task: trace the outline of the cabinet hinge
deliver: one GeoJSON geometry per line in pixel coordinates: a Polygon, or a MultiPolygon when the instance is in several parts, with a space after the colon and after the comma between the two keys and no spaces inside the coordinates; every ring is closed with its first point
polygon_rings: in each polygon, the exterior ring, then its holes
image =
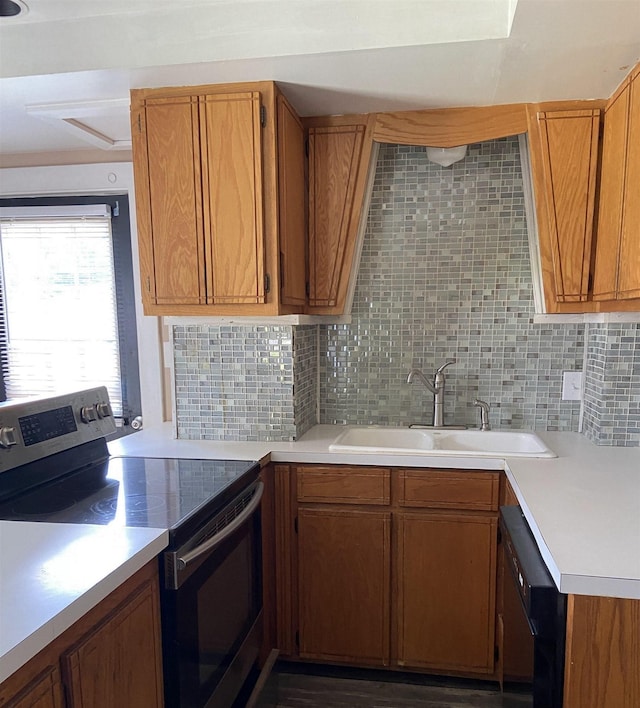
{"type": "Polygon", "coordinates": [[[266,127],[267,117],[266,106],[262,105],[260,107],[260,122],[262,127],[266,127]]]}
{"type": "Polygon", "coordinates": [[[265,274],[264,281],[264,287],[265,293],[269,293],[270,291],[270,276],[269,274],[265,274]]]}
{"type": "Polygon", "coordinates": [[[140,133],[142,132],[141,119],[141,115],[139,112],[137,118],[137,122],[138,132],[140,133]]]}
{"type": "Polygon", "coordinates": [[[151,291],[150,280],[150,276],[147,276],[146,279],[147,289],[149,293],[151,291]]]}
{"type": "Polygon", "coordinates": [[[305,292],[308,299],[310,296],[310,282],[308,281],[306,281],[305,286],[305,292]]]}

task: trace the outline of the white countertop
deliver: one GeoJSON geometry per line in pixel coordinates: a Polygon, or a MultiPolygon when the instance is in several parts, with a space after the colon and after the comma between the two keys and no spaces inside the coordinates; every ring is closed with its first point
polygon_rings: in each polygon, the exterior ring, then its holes
{"type": "Polygon", "coordinates": [[[345,429],[341,426],[317,425],[297,442],[226,442],[174,439],[171,423],[123,438],[108,445],[112,453],[141,456],[201,458],[262,459],[269,455],[274,462],[322,463],[505,470],[554,580],[562,592],[617,597],[640,598],[640,448],[596,446],[579,433],[536,433],[559,457],[550,459],[530,458],[447,457],[435,455],[357,454],[330,452],[328,446],[345,429]]]}
{"type": "Polygon", "coordinates": [[[166,530],[121,527],[0,521],[0,683],[18,669],[165,548],[168,542],[166,530]]]}

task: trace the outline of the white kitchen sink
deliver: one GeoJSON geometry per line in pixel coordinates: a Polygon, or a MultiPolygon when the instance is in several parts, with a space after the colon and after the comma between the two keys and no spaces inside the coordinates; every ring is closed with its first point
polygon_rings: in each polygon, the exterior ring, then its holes
{"type": "Polygon", "coordinates": [[[551,458],[556,456],[535,433],[523,431],[438,430],[415,428],[383,427],[363,427],[353,426],[341,433],[329,447],[330,451],[340,451],[350,453],[383,453],[494,457],[532,457],[551,458]]]}
{"type": "Polygon", "coordinates": [[[335,440],[328,448],[333,451],[356,452],[383,452],[422,453],[432,451],[434,447],[434,438],[430,431],[412,428],[384,427],[349,427],[342,433],[335,440]]]}
{"type": "Polygon", "coordinates": [[[437,450],[454,454],[479,455],[486,456],[557,457],[535,433],[523,431],[502,431],[458,430],[456,431],[433,431],[435,446],[437,450]]]}

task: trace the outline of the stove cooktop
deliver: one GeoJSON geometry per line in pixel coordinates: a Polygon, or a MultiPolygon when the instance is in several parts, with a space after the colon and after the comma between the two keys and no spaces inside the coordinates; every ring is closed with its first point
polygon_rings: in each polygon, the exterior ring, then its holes
{"type": "Polygon", "coordinates": [[[189,533],[190,529],[215,513],[259,475],[259,465],[253,461],[112,457],[14,497],[0,504],[0,519],[11,520],[148,527],[168,529],[171,540],[179,530],[181,537],[189,533]]]}

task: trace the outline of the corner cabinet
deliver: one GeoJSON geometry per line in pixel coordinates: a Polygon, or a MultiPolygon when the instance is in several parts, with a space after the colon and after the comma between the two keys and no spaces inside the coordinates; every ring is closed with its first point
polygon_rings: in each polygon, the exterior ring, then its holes
{"type": "Polygon", "coordinates": [[[598,164],[600,110],[596,108],[565,110],[536,110],[536,106],[530,106],[528,110],[530,154],[537,215],[540,257],[546,312],[581,312],[591,308],[583,305],[589,299],[589,284],[598,164]]]}
{"type": "Polygon", "coordinates": [[[168,315],[281,314],[301,310],[305,300],[304,279],[283,276],[304,272],[304,195],[299,185],[304,168],[304,131],[294,112],[272,82],[263,83],[134,90],[131,94],[132,135],[142,293],[145,314],[168,315]]]}
{"type": "Polygon", "coordinates": [[[308,193],[309,277],[308,308],[310,314],[339,315],[349,310],[349,301],[352,296],[367,214],[377,151],[373,142],[374,115],[368,116],[352,116],[306,119],[305,124],[308,129],[309,187],[308,193]]]}
{"type": "MultiPolygon", "coordinates": [[[[594,300],[601,301],[605,300],[626,301],[640,297],[640,64],[629,76],[609,101],[605,110],[599,214],[595,260],[594,287],[594,300]]],[[[640,309],[639,299],[634,309],[640,309]]]]}
{"type": "Polygon", "coordinates": [[[282,654],[296,659],[479,676],[494,673],[494,653],[498,493],[499,473],[474,471],[397,469],[327,465],[281,466],[276,466],[279,512],[276,517],[278,545],[278,646],[282,654]]]}

